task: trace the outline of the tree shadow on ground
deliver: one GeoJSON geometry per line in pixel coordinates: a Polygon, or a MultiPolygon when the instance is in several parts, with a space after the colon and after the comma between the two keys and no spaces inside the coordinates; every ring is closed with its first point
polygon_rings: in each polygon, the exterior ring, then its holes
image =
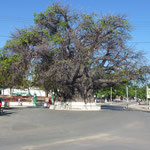
{"type": "Polygon", "coordinates": [[[106,105],[102,105],[101,108],[103,110],[111,110],[120,111],[124,111],[124,108],[121,106],[114,106],[106,105]]]}
{"type": "Polygon", "coordinates": [[[2,109],[4,110],[0,111],[0,116],[9,116],[15,113],[17,113],[8,109],[2,109]]]}
{"type": "Polygon", "coordinates": [[[102,110],[106,110],[117,111],[133,111],[133,110],[124,106],[118,106],[106,105],[102,105],[101,108],[102,110]]]}

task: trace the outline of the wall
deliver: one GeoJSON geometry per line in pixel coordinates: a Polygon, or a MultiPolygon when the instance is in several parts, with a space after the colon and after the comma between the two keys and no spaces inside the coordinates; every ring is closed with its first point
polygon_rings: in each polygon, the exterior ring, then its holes
{"type": "MultiPolygon", "coordinates": [[[[26,93],[29,91],[31,95],[34,95],[35,92],[37,95],[38,96],[44,96],[45,98],[46,94],[45,91],[37,89],[31,88],[29,90],[27,89],[23,90],[19,89],[11,89],[11,92],[25,92],[23,93],[27,92],[26,93]]],[[[10,96],[10,88],[6,88],[8,89],[1,90],[1,95],[6,95],[10,96]]]]}

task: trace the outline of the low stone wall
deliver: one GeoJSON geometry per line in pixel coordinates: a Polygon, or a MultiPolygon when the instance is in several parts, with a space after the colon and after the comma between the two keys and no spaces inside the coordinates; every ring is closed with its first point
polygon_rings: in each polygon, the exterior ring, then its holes
{"type": "Polygon", "coordinates": [[[5,101],[4,103],[3,101],[2,106],[7,107],[13,107],[18,106],[22,106],[29,107],[27,106],[31,107],[29,106],[34,106],[33,103],[34,102],[20,102],[22,103],[14,102],[7,102],[5,105],[5,101]],[[8,106],[5,106],[6,104],[8,106]]]}
{"type": "Polygon", "coordinates": [[[101,110],[101,106],[96,104],[97,103],[89,103],[85,104],[84,102],[55,102],[55,103],[54,105],[50,105],[50,109],[57,110],[74,110],[89,111],[97,111],[101,110]]]}

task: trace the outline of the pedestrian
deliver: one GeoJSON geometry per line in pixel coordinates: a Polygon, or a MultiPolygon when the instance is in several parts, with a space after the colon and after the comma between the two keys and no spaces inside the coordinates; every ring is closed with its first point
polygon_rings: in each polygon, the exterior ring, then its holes
{"type": "Polygon", "coordinates": [[[2,98],[0,98],[0,109],[2,105],[2,98]]]}
{"type": "Polygon", "coordinates": [[[50,98],[49,103],[51,106],[52,104],[52,100],[50,98]]]}
{"type": "Polygon", "coordinates": [[[2,105],[2,100],[4,99],[0,98],[0,116],[3,112],[2,105]]]}

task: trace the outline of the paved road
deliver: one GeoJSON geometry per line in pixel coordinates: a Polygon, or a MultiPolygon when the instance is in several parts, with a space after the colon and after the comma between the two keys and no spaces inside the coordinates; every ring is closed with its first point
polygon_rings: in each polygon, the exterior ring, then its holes
{"type": "Polygon", "coordinates": [[[7,110],[3,116],[0,116],[0,150],[150,150],[150,112],[120,110],[113,110],[105,109],[99,112],[90,112],[68,111],[54,111],[46,109],[38,108],[17,108],[13,109],[7,110]]]}
{"type": "Polygon", "coordinates": [[[126,102],[127,101],[119,102],[107,103],[103,103],[101,106],[102,109],[116,110],[122,110],[127,109],[131,106],[139,104],[135,101],[133,99],[132,101],[126,102]]]}

